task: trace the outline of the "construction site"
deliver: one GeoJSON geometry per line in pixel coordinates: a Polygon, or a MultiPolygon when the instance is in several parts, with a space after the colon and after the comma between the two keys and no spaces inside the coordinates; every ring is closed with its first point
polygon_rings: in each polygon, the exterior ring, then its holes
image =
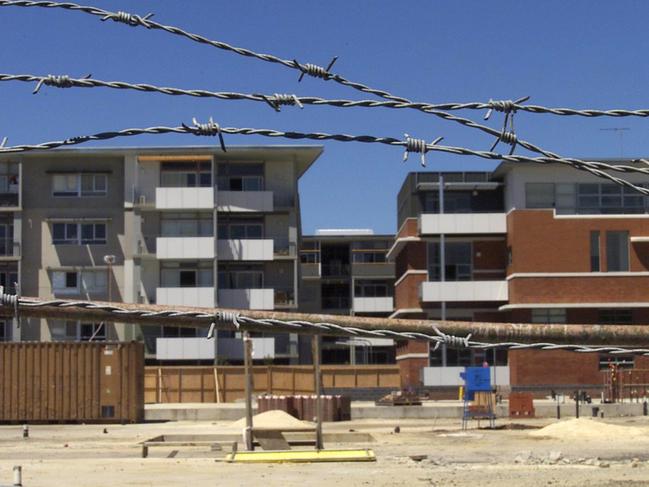
{"type": "Polygon", "coordinates": [[[210,2],[156,5],[161,11],[139,14],[140,1],[112,0],[101,7],[40,0],[0,0],[0,43],[7,47],[0,87],[13,122],[0,136],[0,486],[333,485],[420,486],[517,485],[608,486],[649,484],[649,158],[626,155],[626,150],[649,153],[644,136],[649,100],[627,83],[649,76],[618,44],[635,45],[649,8],[563,5],[555,10],[512,2],[491,9],[470,0],[435,7],[419,2],[423,14],[402,20],[388,0],[377,9],[336,0],[307,8],[293,0],[271,7],[262,1],[218,6],[210,2]],[[478,35],[483,23],[503,20],[529,16],[534,28],[512,21],[516,49],[503,51],[500,34],[478,35]],[[616,30],[619,40],[604,43],[592,24],[616,30]],[[505,70],[481,54],[477,46],[508,59],[505,70]],[[586,16],[578,36],[566,20],[586,16]],[[522,89],[548,101],[530,103],[530,96],[508,96],[522,89]],[[188,135],[208,141],[205,145],[177,142],[188,135]],[[625,125],[595,125],[616,119],[625,125]],[[539,41],[539,28],[552,32],[539,41]]]}

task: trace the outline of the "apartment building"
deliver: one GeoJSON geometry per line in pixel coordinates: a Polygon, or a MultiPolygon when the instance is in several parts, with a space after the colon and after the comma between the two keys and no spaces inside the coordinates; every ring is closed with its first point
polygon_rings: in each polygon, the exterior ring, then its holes
{"type": "MultiPolygon", "coordinates": [[[[394,317],[533,323],[626,323],[649,324],[649,233],[649,200],[636,192],[562,165],[544,165],[503,163],[492,173],[410,173],[398,196],[399,231],[387,257],[396,264],[395,305],[394,317]]],[[[555,352],[517,352],[509,353],[509,367],[502,371],[501,379],[516,387],[530,385],[596,385],[601,383],[600,367],[605,367],[610,358],[555,352]]],[[[424,343],[406,342],[398,344],[397,359],[401,366],[404,388],[425,384],[434,374],[443,383],[459,383],[459,379],[442,375],[434,368],[446,367],[455,375],[454,367],[479,364],[506,365],[508,360],[506,352],[456,351],[441,347],[433,354],[424,343]]],[[[638,184],[643,184],[642,175],[624,175],[638,184]]],[[[627,365],[634,364],[631,358],[618,357],[613,359],[627,365]]],[[[606,161],[610,163],[634,164],[630,161],[606,161]]]]}
{"type": "MultiPolygon", "coordinates": [[[[1,156],[0,164],[0,207],[4,224],[0,222],[0,252],[4,273],[0,285],[19,281],[22,295],[76,298],[186,306],[294,310],[298,308],[298,245],[301,225],[297,181],[322,152],[321,146],[256,146],[229,148],[227,154],[211,147],[178,147],[71,149],[1,156]]],[[[150,326],[138,327],[115,324],[25,319],[19,328],[6,322],[2,338],[30,340],[145,339],[148,357],[170,360],[238,360],[241,356],[235,334],[222,334],[210,348],[189,339],[181,349],[163,340],[162,355],[156,356],[158,338],[196,338],[199,331],[187,328],[150,326]]],[[[261,358],[282,362],[297,361],[297,335],[280,335],[259,338],[261,358]]]]}
{"type": "MultiPolygon", "coordinates": [[[[303,237],[300,252],[301,281],[300,286],[300,312],[315,313],[387,317],[393,312],[394,264],[386,261],[386,253],[392,243],[393,235],[375,235],[371,229],[322,229],[312,235],[303,237]]],[[[379,363],[389,363],[394,361],[394,342],[389,339],[345,339],[338,337],[323,337],[322,358],[324,363],[356,364],[379,363]]],[[[308,357],[308,344],[305,343],[303,356],[308,357]]]]}

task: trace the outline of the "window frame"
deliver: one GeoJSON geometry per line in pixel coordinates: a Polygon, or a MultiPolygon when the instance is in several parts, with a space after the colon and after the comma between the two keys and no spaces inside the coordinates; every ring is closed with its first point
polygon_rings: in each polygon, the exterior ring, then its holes
{"type": "Polygon", "coordinates": [[[51,224],[51,229],[52,245],[107,245],[107,236],[108,230],[106,222],[59,222],[53,221],[51,224]],[[84,227],[87,228],[92,225],[92,240],[84,239],[83,234],[84,227]],[[57,239],[55,228],[58,226],[63,226],[63,239],[57,239]],[[104,238],[97,237],[97,227],[103,227],[104,238]],[[74,232],[70,230],[74,228],[74,232]]]}
{"type": "Polygon", "coordinates": [[[77,173],[56,173],[52,174],[51,187],[51,193],[53,198],[69,198],[92,197],[106,197],[108,193],[108,179],[107,174],[101,173],[90,173],[81,172],[77,173]],[[57,191],[55,185],[56,177],[64,177],[66,178],[75,177],[75,186],[74,190],[70,189],[65,191],[57,191]],[[88,190],[84,191],[83,186],[83,179],[88,177],[92,178],[92,190],[88,190]],[[97,189],[97,183],[98,179],[103,179],[104,182],[103,189],[97,189]]]}

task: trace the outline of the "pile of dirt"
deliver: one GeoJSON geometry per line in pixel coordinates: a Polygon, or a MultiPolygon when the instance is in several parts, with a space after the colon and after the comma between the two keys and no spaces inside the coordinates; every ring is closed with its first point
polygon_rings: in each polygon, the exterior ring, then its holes
{"type": "MultiPolygon", "coordinates": [[[[271,410],[253,416],[253,426],[256,428],[296,428],[315,427],[314,423],[306,421],[302,421],[283,411],[279,410],[271,410]]],[[[245,418],[241,418],[232,424],[232,427],[241,428],[245,428],[246,424],[245,418]]]]}
{"type": "Polygon", "coordinates": [[[595,419],[585,418],[580,418],[556,422],[538,430],[530,432],[529,435],[533,437],[543,437],[559,439],[608,439],[612,441],[616,439],[624,440],[633,439],[649,439],[649,431],[643,428],[628,426],[622,426],[606,423],[595,419]]]}

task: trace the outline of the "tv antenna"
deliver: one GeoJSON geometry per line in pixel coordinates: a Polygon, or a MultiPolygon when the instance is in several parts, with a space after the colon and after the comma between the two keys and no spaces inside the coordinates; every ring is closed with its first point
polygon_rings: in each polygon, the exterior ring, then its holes
{"type": "Polygon", "coordinates": [[[628,127],[612,127],[610,128],[602,128],[599,130],[604,131],[609,131],[616,132],[619,137],[620,158],[621,157],[623,157],[623,152],[624,148],[623,141],[624,132],[630,130],[630,128],[628,127]]]}

